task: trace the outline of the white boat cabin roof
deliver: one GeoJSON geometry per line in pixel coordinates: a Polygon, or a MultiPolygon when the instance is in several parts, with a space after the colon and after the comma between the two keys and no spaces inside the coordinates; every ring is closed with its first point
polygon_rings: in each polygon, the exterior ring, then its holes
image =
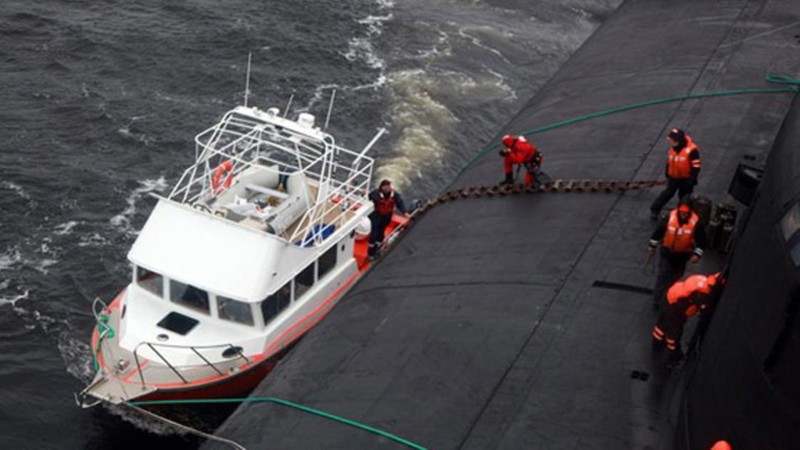
{"type": "Polygon", "coordinates": [[[127,256],[134,264],[176,280],[241,301],[258,302],[273,293],[343,236],[347,236],[372,209],[367,198],[373,163],[365,154],[382,134],[382,129],[359,154],[337,146],[331,136],[314,127],[314,117],[301,113],[296,121],[280,117],[277,108],[263,111],[250,107],[238,107],[225,115],[221,122],[196,136],[196,160],[185,172],[166,199],[161,197],[127,256]]]}

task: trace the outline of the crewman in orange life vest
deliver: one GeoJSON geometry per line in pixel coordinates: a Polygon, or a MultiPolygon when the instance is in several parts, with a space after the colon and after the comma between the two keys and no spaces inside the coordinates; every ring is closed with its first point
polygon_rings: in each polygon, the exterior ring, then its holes
{"type": "Polygon", "coordinates": [[[706,244],[706,237],[702,226],[698,224],[699,218],[692,210],[687,199],[682,199],[678,208],[672,210],[665,221],[661,222],[651,236],[648,252],[648,261],[651,261],[660,242],[661,246],[657,277],[655,281],[653,303],[654,309],[659,309],[664,300],[664,295],[668,287],[683,276],[687,262],[697,263],[703,255],[703,249],[706,244]]]}
{"type": "Polygon", "coordinates": [[[657,220],[661,210],[677,191],[679,198],[687,197],[692,193],[697,181],[701,166],[699,148],[685,132],[677,128],[673,128],[666,138],[670,145],[665,172],[668,183],[666,188],[653,202],[650,209],[651,220],[657,220]]]}
{"type": "Polygon", "coordinates": [[[369,216],[371,224],[368,253],[370,259],[374,259],[377,255],[385,237],[385,229],[391,222],[396,207],[403,215],[407,215],[407,211],[401,195],[393,189],[390,181],[385,179],[380,182],[378,189],[373,190],[369,195],[369,199],[374,203],[374,210],[369,216]]]}
{"type": "Polygon", "coordinates": [[[671,286],[666,295],[667,305],[662,309],[657,322],[652,331],[653,343],[653,348],[657,350],[665,346],[669,352],[668,365],[674,365],[682,358],[681,337],[686,320],[709,306],[718,292],[717,288],[723,283],[719,272],[711,275],[693,275],[675,283],[671,286]]]}
{"type": "Polygon", "coordinates": [[[527,140],[525,136],[519,136],[505,135],[502,140],[503,148],[499,151],[499,155],[504,158],[504,166],[505,178],[500,184],[514,184],[513,164],[517,164],[524,165],[526,169],[525,182],[526,185],[531,185],[535,183],[535,175],[541,166],[543,158],[537,147],[533,145],[527,140]]]}

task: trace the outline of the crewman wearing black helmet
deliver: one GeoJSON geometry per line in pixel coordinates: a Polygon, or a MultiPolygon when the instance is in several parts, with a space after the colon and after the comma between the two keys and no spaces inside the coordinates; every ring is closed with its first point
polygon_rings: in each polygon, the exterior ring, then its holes
{"type": "Polygon", "coordinates": [[[661,210],[677,191],[679,198],[688,197],[692,192],[697,181],[701,166],[699,148],[683,130],[674,127],[665,139],[670,144],[665,173],[668,183],[666,188],[655,200],[651,206],[650,211],[651,220],[657,220],[661,210]]]}

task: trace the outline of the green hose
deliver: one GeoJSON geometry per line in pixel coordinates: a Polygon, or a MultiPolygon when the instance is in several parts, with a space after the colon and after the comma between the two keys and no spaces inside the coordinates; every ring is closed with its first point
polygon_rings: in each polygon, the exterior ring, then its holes
{"type": "MultiPolygon", "coordinates": [[[[798,93],[798,87],[787,87],[783,88],[773,88],[730,90],[663,98],[630,104],[584,115],[532,129],[524,130],[519,134],[528,136],[572,124],[635,109],[686,100],[714,97],[749,94],[788,93],[798,93]]],[[[800,80],[785,74],[770,74],[764,79],[768,82],[776,84],[786,84],[800,87],[800,80]]],[[[499,143],[491,143],[478,152],[473,158],[469,160],[458,174],[459,176],[470,167],[479,159],[492,150],[501,148],[499,143]]]]}
{"type": "Polygon", "coordinates": [[[190,404],[238,403],[274,403],[293,408],[357,428],[361,429],[386,438],[417,450],[427,450],[426,448],[387,432],[371,427],[367,425],[302,405],[276,398],[268,397],[249,397],[247,398],[200,399],[170,400],[161,400],[130,402],[132,406],[163,405],[190,404]]]}
{"type": "Polygon", "coordinates": [[[104,338],[113,338],[115,335],[115,330],[109,324],[108,326],[109,316],[106,314],[101,314],[99,320],[97,321],[98,339],[97,344],[96,351],[93,356],[93,363],[94,371],[96,372],[99,370],[98,355],[101,350],[101,344],[104,338]]]}

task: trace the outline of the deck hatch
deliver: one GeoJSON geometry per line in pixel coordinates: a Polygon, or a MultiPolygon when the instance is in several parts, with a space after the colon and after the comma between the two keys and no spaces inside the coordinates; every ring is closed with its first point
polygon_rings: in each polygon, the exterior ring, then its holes
{"type": "Polygon", "coordinates": [[[190,317],[174,312],[168,314],[157,323],[157,326],[182,335],[188,334],[199,322],[199,321],[190,317]]]}

